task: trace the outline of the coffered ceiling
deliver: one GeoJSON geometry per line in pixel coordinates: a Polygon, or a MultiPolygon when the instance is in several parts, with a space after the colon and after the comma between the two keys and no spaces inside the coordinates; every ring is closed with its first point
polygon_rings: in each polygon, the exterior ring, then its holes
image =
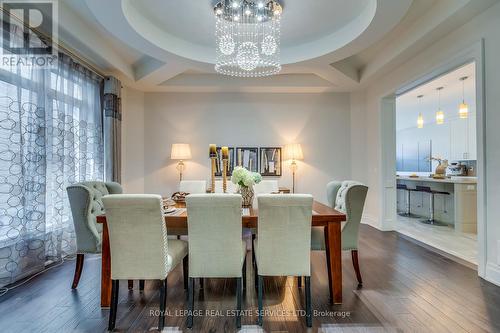
{"type": "Polygon", "coordinates": [[[79,52],[105,72],[116,75],[127,85],[143,91],[203,91],[300,92],[348,91],[360,89],[378,76],[391,69],[391,65],[408,59],[411,55],[410,49],[423,48],[493,4],[498,0],[320,0],[309,1],[285,0],[282,19],[282,57],[283,69],[280,75],[258,79],[230,78],[214,73],[215,54],[214,19],[210,0],[173,1],[155,0],[63,0],[59,7],[60,37],[67,45],[79,52]]]}

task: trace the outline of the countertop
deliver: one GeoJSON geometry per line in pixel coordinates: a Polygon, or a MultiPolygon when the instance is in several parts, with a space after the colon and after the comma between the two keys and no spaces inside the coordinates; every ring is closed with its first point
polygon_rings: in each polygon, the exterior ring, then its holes
{"type": "Polygon", "coordinates": [[[396,176],[396,179],[399,180],[413,181],[426,182],[447,183],[468,184],[476,184],[477,182],[477,177],[471,177],[461,176],[463,177],[458,176],[449,178],[441,179],[436,179],[429,177],[424,177],[420,176],[418,177],[400,176],[396,176]]]}

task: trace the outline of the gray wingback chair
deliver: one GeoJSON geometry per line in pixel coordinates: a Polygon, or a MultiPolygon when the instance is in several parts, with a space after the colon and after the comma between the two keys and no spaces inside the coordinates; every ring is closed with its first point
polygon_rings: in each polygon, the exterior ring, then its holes
{"type": "MultiPolygon", "coordinates": [[[[359,285],[363,285],[358,261],[358,233],[368,188],[362,183],[354,181],[333,181],[327,184],[327,199],[330,206],[346,214],[347,218],[346,222],[342,226],[342,250],[346,251],[350,249],[354,268],[359,285]]],[[[326,250],[324,227],[314,227],[311,236],[312,237],[311,246],[312,250],[326,250]]],[[[332,287],[331,277],[329,275],[329,286],[332,287]]]]}
{"type": "Polygon", "coordinates": [[[102,197],[109,194],[121,194],[123,191],[121,185],[114,182],[88,181],[74,184],[67,187],[67,191],[72,213],[77,245],[77,257],[74,277],[72,285],[72,289],[77,288],[83,267],[85,253],[101,253],[102,225],[96,222],[96,216],[100,215],[104,213],[104,209],[102,197]]]}

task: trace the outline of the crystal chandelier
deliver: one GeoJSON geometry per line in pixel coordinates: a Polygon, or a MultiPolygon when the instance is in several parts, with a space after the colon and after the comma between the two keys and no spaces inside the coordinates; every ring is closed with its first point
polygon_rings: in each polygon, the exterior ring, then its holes
{"type": "Polygon", "coordinates": [[[214,7],[214,11],[216,19],[216,59],[215,70],[222,74],[241,77],[262,77],[279,73],[281,69],[280,58],[280,32],[282,7],[278,0],[219,0],[214,7]]]}

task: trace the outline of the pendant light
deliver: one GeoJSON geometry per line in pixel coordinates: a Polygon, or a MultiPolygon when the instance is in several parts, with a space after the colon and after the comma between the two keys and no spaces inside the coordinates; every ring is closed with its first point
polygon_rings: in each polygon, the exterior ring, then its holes
{"type": "Polygon", "coordinates": [[[465,102],[464,84],[465,80],[469,77],[467,77],[466,76],[459,79],[462,81],[462,102],[459,106],[459,118],[463,119],[467,119],[468,117],[468,106],[465,102]]]}
{"type": "Polygon", "coordinates": [[[441,95],[441,91],[443,88],[444,87],[439,87],[436,89],[438,92],[438,110],[436,113],[436,124],[440,125],[444,123],[444,113],[442,109],[441,108],[441,99],[440,101],[441,95]]]}
{"type": "MultiPolygon", "coordinates": [[[[417,128],[421,129],[422,128],[424,127],[424,121],[423,116],[421,112],[419,112],[419,114],[417,120],[417,128]]],[[[419,103],[418,102],[420,111],[423,108],[422,107],[422,101],[423,95],[418,95],[420,96],[417,96],[419,103]]]]}

